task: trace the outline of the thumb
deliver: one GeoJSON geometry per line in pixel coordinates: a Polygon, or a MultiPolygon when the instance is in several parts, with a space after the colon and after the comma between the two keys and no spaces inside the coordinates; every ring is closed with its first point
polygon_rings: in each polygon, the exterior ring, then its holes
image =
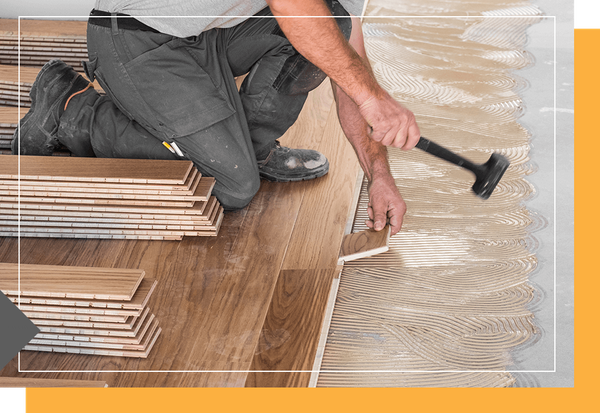
{"type": "Polygon", "coordinates": [[[381,208],[374,208],[374,228],[377,232],[378,231],[382,230],[385,226],[387,222],[387,216],[386,211],[385,211],[381,208]]]}

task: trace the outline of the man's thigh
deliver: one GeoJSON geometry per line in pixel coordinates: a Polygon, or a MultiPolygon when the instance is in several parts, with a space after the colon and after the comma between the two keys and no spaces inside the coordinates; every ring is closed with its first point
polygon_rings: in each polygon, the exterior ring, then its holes
{"type": "Polygon", "coordinates": [[[90,61],[96,76],[111,98],[122,111],[158,137],[167,140],[189,135],[233,115],[235,111],[225,88],[219,63],[212,55],[216,53],[215,46],[210,44],[210,39],[206,39],[203,44],[158,33],[130,30],[123,30],[90,25],[88,31],[90,61]],[[203,53],[195,52],[204,49],[203,53]]]}
{"type": "Polygon", "coordinates": [[[141,125],[159,140],[177,143],[187,158],[191,159],[202,173],[217,178],[215,193],[223,193],[233,199],[245,200],[258,189],[258,171],[247,126],[233,77],[224,57],[218,56],[218,42],[214,31],[194,38],[182,39],[158,33],[122,30],[117,27],[102,27],[90,25],[88,31],[90,62],[89,66],[111,99],[124,114],[141,125]]]}

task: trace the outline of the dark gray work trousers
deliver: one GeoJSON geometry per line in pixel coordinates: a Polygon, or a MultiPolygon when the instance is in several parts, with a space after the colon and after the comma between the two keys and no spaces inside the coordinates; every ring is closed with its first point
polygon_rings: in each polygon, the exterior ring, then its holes
{"type": "MultiPolygon", "coordinates": [[[[108,96],[101,95],[92,89],[72,99],[60,120],[58,139],[63,136],[90,143],[78,156],[166,159],[183,159],[168,150],[163,144],[175,142],[187,159],[192,160],[203,175],[217,178],[213,193],[227,210],[241,208],[248,204],[259,188],[260,182],[256,159],[264,158],[282,135],[296,120],[309,92],[318,86],[327,76],[297,52],[285,37],[274,18],[251,18],[232,28],[210,30],[189,38],[181,38],[146,30],[133,30],[119,26],[120,17],[104,17],[104,25],[95,24],[92,16],[88,25],[88,43],[89,61],[85,65],[90,80],[96,78],[108,96]],[[238,92],[234,77],[249,73],[238,92]]],[[[351,23],[347,13],[337,1],[329,0],[328,4],[334,15],[347,17],[336,19],[344,35],[349,39],[351,23]]],[[[272,16],[268,7],[255,16],[272,16]]]]}

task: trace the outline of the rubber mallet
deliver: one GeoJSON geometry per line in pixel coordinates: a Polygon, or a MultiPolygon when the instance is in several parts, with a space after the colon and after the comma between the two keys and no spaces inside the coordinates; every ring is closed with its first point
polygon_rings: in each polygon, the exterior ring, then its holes
{"type": "Polygon", "coordinates": [[[464,168],[474,173],[476,177],[476,180],[472,187],[472,189],[476,195],[484,199],[488,199],[491,195],[510,163],[508,159],[501,154],[493,153],[487,162],[483,164],[475,164],[455,153],[423,137],[422,136],[416,145],[419,149],[464,168]]]}

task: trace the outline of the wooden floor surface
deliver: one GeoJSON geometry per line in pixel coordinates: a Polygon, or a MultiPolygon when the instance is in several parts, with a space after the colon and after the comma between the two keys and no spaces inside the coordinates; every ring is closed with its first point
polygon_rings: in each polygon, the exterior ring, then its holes
{"type": "Polygon", "coordinates": [[[337,270],[337,261],[347,218],[352,208],[354,190],[359,167],[352,149],[341,132],[334,109],[331,89],[327,81],[311,94],[297,123],[282,139],[283,145],[321,150],[328,158],[331,166],[329,175],[313,181],[281,184],[262,181],[259,192],[247,208],[225,215],[218,238],[185,238],[181,241],[88,240],[22,238],[20,248],[16,238],[0,238],[0,262],[18,262],[36,264],[90,266],[144,269],[147,278],[157,279],[158,283],[149,304],[164,329],[147,359],[27,352],[21,354],[20,370],[35,370],[35,373],[18,373],[15,359],[0,372],[0,376],[73,380],[104,380],[110,387],[179,386],[307,386],[310,373],[278,373],[289,370],[310,370],[314,359],[329,288],[337,270]],[[273,371],[249,374],[248,370],[273,371]]]}

